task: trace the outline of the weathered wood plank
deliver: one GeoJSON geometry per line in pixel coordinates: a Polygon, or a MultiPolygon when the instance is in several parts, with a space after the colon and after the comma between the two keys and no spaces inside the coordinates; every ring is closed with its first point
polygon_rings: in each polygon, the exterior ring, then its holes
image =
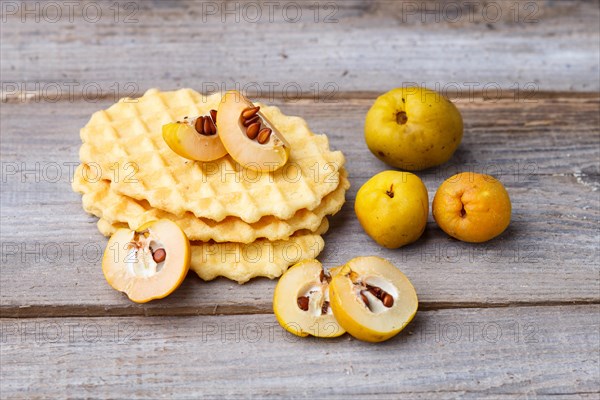
{"type": "Polygon", "coordinates": [[[260,3],[260,16],[254,9],[255,1],[228,2],[117,2],[118,15],[113,2],[78,2],[71,12],[60,1],[58,11],[39,2],[11,2],[3,7],[2,49],[2,89],[6,97],[20,96],[21,92],[36,91],[43,97],[52,98],[56,89],[64,100],[72,93],[78,97],[112,96],[116,92],[125,95],[155,86],[171,87],[192,86],[205,89],[245,87],[265,93],[275,92],[278,97],[295,96],[298,87],[306,97],[318,90],[324,97],[333,92],[383,90],[411,81],[451,91],[477,89],[494,92],[496,88],[528,90],[596,91],[600,89],[598,59],[598,19],[600,15],[596,2],[580,0],[567,2],[538,1],[502,2],[424,2],[391,0],[371,1],[365,0],[322,2],[276,2],[271,11],[266,3],[260,3]]]}
{"type": "MultiPolygon", "coordinates": [[[[333,147],[344,151],[353,186],[348,194],[348,202],[340,214],[333,219],[321,260],[328,266],[334,266],[358,255],[377,254],[395,261],[413,281],[425,308],[573,302],[597,302],[599,279],[597,272],[599,258],[597,225],[600,215],[598,195],[599,173],[598,99],[557,99],[529,103],[472,101],[459,104],[466,121],[465,139],[456,157],[441,168],[420,173],[429,189],[430,201],[442,180],[462,169],[497,174],[509,189],[514,206],[513,222],[505,235],[489,244],[471,245],[451,240],[437,228],[431,219],[425,235],[418,243],[401,250],[384,250],[375,245],[362,231],[353,213],[353,201],[356,191],[365,180],[386,167],[369,153],[362,138],[363,117],[373,99],[350,100],[334,104],[305,101],[281,104],[285,112],[304,116],[316,131],[328,133],[333,147]]],[[[132,304],[105,284],[100,268],[100,254],[106,242],[95,228],[95,219],[82,212],[79,196],[70,190],[68,163],[76,163],[79,140],[77,132],[93,111],[108,104],[79,102],[74,105],[67,103],[4,104],[0,112],[2,166],[1,219],[2,258],[0,280],[0,303],[3,316],[252,313],[270,312],[273,281],[259,280],[240,286],[223,279],[207,284],[191,275],[179,290],[166,300],[142,306],[132,304]]]]}
{"type": "MultiPolygon", "coordinates": [[[[462,113],[465,124],[465,134],[462,144],[453,158],[447,163],[426,173],[441,179],[468,168],[479,172],[486,171],[507,180],[522,181],[539,174],[574,174],[593,185],[593,176],[600,174],[598,159],[600,155],[598,132],[600,121],[600,98],[596,96],[541,98],[532,100],[508,98],[488,100],[469,96],[455,100],[462,113]]],[[[112,98],[100,101],[84,101],[56,103],[41,100],[33,103],[5,103],[0,110],[2,135],[1,146],[3,161],[12,163],[24,160],[43,163],[58,162],[64,179],[69,171],[68,162],[77,160],[80,143],[78,132],[87,122],[93,112],[111,106],[112,98]]],[[[385,165],[370,155],[363,138],[364,117],[378,94],[370,93],[363,99],[350,98],[330,103],[305,99],[289,102],[262,100],[280,106],[286,114],[303,116],[315,132],[327,133],[333,145],[344,152],[356,167],[356,171],[367,170],[373,164],[382,169],[385,165]]],[[[51,181],[56,177],[54,165],[40,165],[39,177],[47,176],[51,181]]],[[[23,173],[18,172],[7,177],[10,181],[21,180],[23,173]]],[[[1,172],[12,174],[12,165],[1,172]]],[[[36,179],[36,174],[28,174],[25,178],[36,179]]],[[[26,166],[34,171],[35,166],[26,166]]]]}
{"type": "Polygon", "coordinates": [[[292,336],[281,329],[272,315],[163,318],[94,318],[0,319],[2,330],[2,395],[7,398],[38,398],[42,397],[159,398],[247,397],[344,398],[357,396],[361,398],[524,398],[540,398],[554,395],[563,398],[597,398],[600,388],[598,350],[599,333],[598,306],[570,306],[566,307],[522,307],[507,309],[421,311],[403,333],[388,342],[376,345],[359,342],[346,335],[334,340],[303,339],[292,336]]]}
{"type": "MultiPolygon", "coordinates": [[[[427,308],[466,306],[492,306],[523,303],[558,302],[598,302],[598,259],[597,236],[598,212],[589,210],[591,198],[582,199],[578,184],[566,180],[552,179],[545,182],[545,189],[536,188],[536,200],[531,204],[528,190],[511,190],[515,207],[513,223],[505,235],[490,244],[476,246],[449,240],[431,221],[423,238],[415,244],[400,250],[385,250],[376,245],[363,233],[354,216],[351,202],[332,221],[330,233],[326,237],[326,248],[320,259],[329,267],[341,264],[358,255],[380,255],[393,261],[410,277],[427,308]],[[560,187],[561,204],[551,203],[556,187],[560,187]]],[[[94,217],[85,217],[76,198],[65,206],[52,205],[52,210],[57,214],[42,216],[45,206],[20,207],[22,213],[17,217],[2,216],[3,227],[12,226],[19,231],[3,232],[3,259],[0,281],[3,316],[54,315],[169,314],[253,313],[270,311],[274,282],[260,279],[241,286],[224,279],[205,284],[192,274],[177,292],[165,300],[142,306],[134,305],[107,286],[100,270],[100,257],[106,241],[96,230],[94,217]],[[64,215],[71,215],[66,222],[64,215]]]]}

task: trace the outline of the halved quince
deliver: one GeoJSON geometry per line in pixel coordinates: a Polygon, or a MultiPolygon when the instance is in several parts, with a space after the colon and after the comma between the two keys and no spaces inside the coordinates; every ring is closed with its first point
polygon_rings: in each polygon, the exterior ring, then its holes
{"type": "Polygon", "coordinates": [[[413,319],[418,307],[418,301],[416,291],[407,277],[392,264],[386,260],[378,257],[358,257],[349,261],[333,278],[329,286],[330,290],[331,307],[335,317],[340,325],[355,338],[370,342],[379,342],[389,339],[398,333],[413,319]]]}
{"type": "Polygon", "coordinates": [[[318,337],[338,337],[346,332],[337,322],[330,307],[328,286],[331,277],[323,268],[320,262],[316,260],[304,260],[291,267],[279,280],[274,292],[273,305],[275,315],[281,326],[292,334],[303,337],[310,335],[318,337]]]}
{"type": "Polygon", "coordinates": [[[231,157],[245,168],[263,172],[275,171],[285,165],[289,157],[290,146],[284,137],[270,121],[260,112],[260,108],[255,105],[238,91],[229,91],[222,97],[217,116],[217,123],[221,140],[231,157]]]}
{"type": "Polygon", "coordinates": [[[102,268],[106,280],[114,289],[126,293],[131,300],[137,303],[144,303],[154,299],[164,298],[175,290],[183,281],[189,269],[190,261],[190,245],[187,237],[177,224],[167,219],[160,219],[146,224],[134,231],[127,229],[120,229],[115,232],[109,241],[103,257],[102,268]]]}
{"type": "Polygon", "coordinates": [[[215,160],[224,156],[228,153],[221,141],[216,123],[216,111],[212,109],[210,115],[189,119],[186,117],[183,121],[179,121],[167,124],[163,126],[162,131],[163,138],[169,147],[177,154],[187,159],[206,162],[215,160]]]}

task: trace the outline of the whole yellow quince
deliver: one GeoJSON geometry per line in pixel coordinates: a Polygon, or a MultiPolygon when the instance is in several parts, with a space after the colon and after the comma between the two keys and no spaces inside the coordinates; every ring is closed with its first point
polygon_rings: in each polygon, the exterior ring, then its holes
{"type": "Polygon", "coordinates": [[[422,235],[427,222],[429,206],[427,189],[419,177],[409,172],[391,171],[384,171],[374,176],[361,187],[357,194],[355,204],[355,211],[359,221],[366,233],[379,244],[388,248],[397,248],[414,242],[422,235]]]}
{"type": "Polygon", "coordinates": [[[388,164],[401,169],[412,171],[421,170],[442,164],[449,160],[460,144],[463,134],[463,121],[460,113],[453,103],[437,92],[423,88],[415,87],[394,89],[380,96],[375,102],[367,114],[365,124],[365,137],[368,147],[375,156],[388,164]]]}

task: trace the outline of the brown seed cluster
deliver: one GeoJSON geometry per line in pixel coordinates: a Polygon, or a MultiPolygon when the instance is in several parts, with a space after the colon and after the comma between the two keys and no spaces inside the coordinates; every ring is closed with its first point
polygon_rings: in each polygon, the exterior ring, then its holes
{"type": "Polygon", "coordinates": [[[246,134],[249,139],[253,140],[257,139],[258,143],[263,144],[267,143],[272,133],[271,129],[267,127],[262,127],[263,121],[258,113],[260,109],[259,105],[254,107],[249,107],[243,110],[240,117],[242,125],[246,128],[246,134]]]}
{"type": "Polygon", "coordinates": [[[330,302],[328,301],[324,301],[322,305],[321,310],[322,315],[328,314],[327,313],[330,306],[330,302]]]}
{"type": "MultiPolygon", "coordinates": [[[[367,285],[367,290],[383,303],[384,306],[388,308],[392,307],[394,303],[394,298],[387,292],[380,288],[375,286],[367,285]]],[[[368,306],[369,304],[368,298],[361,291],[361,297],[364,303],[368,306]]]]}
{"type": "Polygon", "coordinates": [[[309,298],[306,296],[301,296],[297,298],[297,303],[299,308],[304,311],[307,311],[309,306],[309,298]]]}
{"type": "Polygon", "coordinates": [[[166,252],[164,248],[159,248],[153,252],[153,259],[156,263],[160,263],[164,261],[166,258],[166,252]]]}
{"type": "Polygon", "coordinates": [[[368,307],[369,305],[369,301],[365,294],[364,295],[364,291],[361,291],[360,294],[362,300],[364,304],[368,307]]]}
{"type": "MultiPolygon", "coordinates": [[[[309,307],[309,297],[307,296],[301,296],[297,298],[297,304],[300,309],[304,311],[308,311],[309,307]]],[[[327,314],[328,311],[330,306],[330,302],[328,301],[324,301],[321,307],[321,314],[323,315],[327,314]]]]}
{"type": "Polygon", "coordinates": [[[323,270],[321,270],[320,275],[320,282],[323,283],[330,283],[332,279],[329,273],[325,273],[325,271],[323,270]]]}
{"type": "Polygon", "coordinates": [[[216,110],[210,110],[209,116],[201,116],[196,119],[194,126],[197,132],[202,135],[207,136],[215,135],[217,132],[216,122],[217,112],[216,110]]]}

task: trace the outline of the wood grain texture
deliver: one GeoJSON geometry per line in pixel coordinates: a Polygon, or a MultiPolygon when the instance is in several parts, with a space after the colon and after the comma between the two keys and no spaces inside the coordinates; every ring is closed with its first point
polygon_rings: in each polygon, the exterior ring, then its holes
{"type": "MultiPolygon", "coordinates": [[[[327,133],[333,147],[344,151],[352,184],[345,207],[331,222],[331,231],[326,237],[326,250],[320,258],[329,267],[341,264],[358,255],[373,254],[389,258],[404,270],[415,284],[424,308],[429,309],[468,306],[505,306],[513,304],[549,304],[598,302],[598,267],[599,173],[598,98],[554,98],[523,103],[508,99],[492,102],[476,99],[458,102],[467,124],[464,141],[454,158],[442,167],[420,173],[429,190],[430,201],[442,181],[458,171],[470,170],[495,174],[506,184],[513,202],[513,220],[508,231],[498,239],[484,245],[472,245],[451,240],[430,220],[425,235],[419,242],[400,250],[384,250],[365,235],[354,216],[353,202],[356,191],[368,178],[387,167],[369,153],[362,137],[363,118],[374,98],[349,100],[338,103],[317,103],[307,100],[291,103],[276,102],[286,113],[304,116],[315,131],[327,133]]],[[[226,280],[204,283],[191,274],[180,289],[167,299],[142,306],[133,304],[105,284],[99,264],[106,241],[96,230],[95,219],[82,212],[79,196],[70,190],[69,163],[76,163],[80,141],[77,132],[94,110],[107,106],[110,102],[41,103],[5,104],[1,110],[3,180],[1,216],[3,253],[0,287],[1,310],[4,316],[94,315],[141,315],[270,313],[274,282],[260,278],[242,286],[226,280]]]]}
{"type": "Polygon", "coordinates": [[[527,307],[507,309],[420,311],[413,322],[398,336],[383,344],[369,344],[357,341],[346,335],[336,339],[297,338],[283,331],[272,315],[211,317],[2,319],[2,344],[1,348],[2,396],[8,398],[68,397],[73,398],[215,398],[281,397],[290,398],[478,398],[598,398],[600,384],[597,346],[599,335],[598,306],[573,306],[569,307],[527,307]]]}
{"type": "MultiPolygon", "coordinates": [[[[306,0],[297,2],[278,1],[272,11],[262,2],[259,14],[248,8],[253,1],[228,2],[171,2],[151,1],[117,2],[120,7],[117,15],[113,2],[79,2],[70,20],[68,10],[54,23],[54,14],[40,6],[38,13],[24,14],[24,7],[4,14],[0,55],[4,61],[2,78],[4,98],[13,98],[34,93],[49,98],[56,89],[63,98],[71,96],[91,98],[144,91],[152,86],[173,87],[192,86],[210,91],[225,88],[245,87],[264,93],[274,92],[278,97],[294,96],[299,87],[304,96],[312,96],[316,90],[323,96],[351,91],[384,91],[411,82],[451,91],[476,89],[488,91],[531,88],[542,91],[596,91],[600,88],[598,60],[600,54],[597,22],[600,15],[596,2],[581,0],[566,2],[541,1],[499,2],[430,2],[386,0],[375,1],[359,0],[324,2],[306,0]],[[299,12],[290,3],[303,5],[299,12]]],[[[32,1],[28,9],[36,10],[32,1]]]]}

